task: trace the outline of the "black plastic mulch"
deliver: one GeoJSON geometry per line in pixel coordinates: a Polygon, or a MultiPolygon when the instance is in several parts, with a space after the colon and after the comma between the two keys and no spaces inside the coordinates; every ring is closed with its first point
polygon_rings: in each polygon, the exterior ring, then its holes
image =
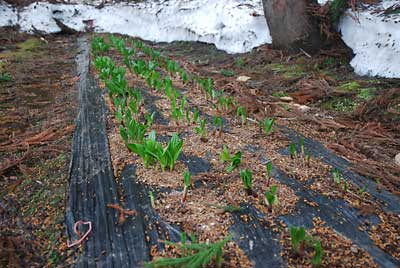
{"type": "MultiPolygon", "coordinates": [[[[82,251],[76,250],[74,264],[79,267],[140,267],[142,262],[150,260],[151,247],[155,246],[161,249],[163,245],[159,241],[164,239],[178,241],[180,237],[180,229],[163,221],[151,206],[148,191],[153,190],[136,181],[135,166],[129,165],[123,170],[119,184],[113,175],[105,125],[106,108],[99,88],[89,74],[89,51],[86,39],[80,38],[78,42],[81,51],[77,57],[78,70],[80,75],[79,88],[79,113],[76,123],[72,152],[66,221],[68,237],[73,240],[78,238],[72,230],[74,223],[79,220],[89,221],[93,222],[93,230],[84,242],[82,251]],[[114,209],[106,208],[107,204],[120,204],[126,209],[132,209],[138,212],[137,216],[129,217],[123,225],[118,225],[118,213],[114,209]]],[[[327,225],[343,235],[368,252],[381,267],[400,267],[400,262],[378,248],[369,237],[367,233],[358,229],[367,219],[374,224],[380,223],[376,216],[361,216],[343,200],[331,199],[308,190],[299,182],[278,169],[274,169],[272,176],[276,179],[292,188],[299,197],[295,214],[279,217],[289,225],[303,225],[311,228],[313,217],[320,217],[327,225]],[[313,207],[303,202],[304,198],[319,205],[313,207]]],[[[235,223],[230,229],[235,240],[257,267],[284,267],[285,263],[280,255],[279,234],[272,232],[264,220],[266,216],[251,206],[243,205],[243,212],[250,216],[250,222],[244,222],[238,213],[233,213],[235,223]]],[[[349,169],[350,165],[347,161],[329,152],[322,144],[306,138],[305,145],[314,157],[322,157],[323,161],[335,167],[353,182],[360,186],[368,183],[368,191],[371,195],[385,202],[381,205],[387,211],[399,213],[399,198],[385,191],[377,191],[375,183],[367,180],[349,169]]],[[[192,173],[204,173],[211,167],[207,160],[182,155],[180,159],[186,164],[192,173]]],[[[291,129],[281,127],[281,129],[290,139],[295,140],[301,137],[291,129]]],[[[261,149],[249,145],[253,150],[261,151],[261,149]]],[[[150,105],[152,110],[157,112],[155,106],[150,105]]]]}

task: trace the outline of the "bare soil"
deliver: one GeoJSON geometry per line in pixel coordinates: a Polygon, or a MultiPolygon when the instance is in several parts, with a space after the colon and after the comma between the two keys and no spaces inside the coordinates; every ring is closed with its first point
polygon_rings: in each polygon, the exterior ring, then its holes
{"type": "Polygon", "coordinates": [[[76,53],[74,37],[48,36],[41,38],[18,33],[15,29],[1,28],[0,50],[0,73],[7,73],[10,77],[10,81],[0,81],[1,116],[0,127],[0,200],[0,267],[53,267],[65,258],[62,248],[65,242],[63,234],[63,221],[65,197],[72,135],[74,128],[76,100],[74,57],[76,53]]]}

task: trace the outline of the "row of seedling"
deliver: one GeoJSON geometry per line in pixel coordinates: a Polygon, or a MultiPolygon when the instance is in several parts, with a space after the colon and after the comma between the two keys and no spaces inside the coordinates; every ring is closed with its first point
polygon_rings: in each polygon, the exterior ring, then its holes
{"type": "MultiPolygon", "coordinates": [[[[150,58],[149,65],[152,66],[157,66],[164,69],[170,76],[170,79],[175,78],[180,78],[183,84],[187,84],[190,83],[194,84],[205,93],[206,100],[207,99],[215,100],[217,105],[223,110],[228,110],[232,108],[235,104],[232,97],[227,97],[222,90],[216,90],[213,86],[213,82],[211,78],[204,78],[194,75],[190,75],[182,68],[181,68],[177,62],[169,59],[162,56],[160,52],[152,49],[152,48],[147,46],[142,42],[138,40],[133,40],[132,42],[134,49],[140,50],[150,58]]],[[[155,80],[156,82],[147,84],[156,85],[151,87],[157,89],[160,83],[155,80]]],[[[122,53],[126,50],[121,49],[116,49],[122,53]]],[[[129,69],[132,64],[127,64],[129,69]]],[[[157,73],[153,76],[157,79],[157,73]]],[[[109,37],[112,39],[117,39],[114,37],[109,37]]],[[[121,43],[119,42],[113,42],[116,43],[121,43]]]]}
{"type": "Polygon", "coordinates": [[[110,36],[111,42],[111,46],[115,47],[124,57],[124,62],[128,69],[145,80],[149,88],[153,89],[160,93],[163,92],[170,102],[171,117],[179,126],[184,117],[188,125],[198,122],[199,115],[197,109],[191,110],[186,107],[187,102],[186,97],[181,95],[173,85],[171,77],[175,73],[180,73],[184,83],[188,82],[188,74],[182,69],[180,69],[176,62],[170,60],[166,61],[167,70],[170,75],[162,78],[161,74],[157,69],[159,66],[160,53],[155,51],[150,48],[145,46],[142,42],[135,40],[133,43],[134,47],[130,49],[126,48],[124,40],[113,36],[110,36]],[[151,59],[147,62],[144,60],[133,58],[135,54],[134,52],[139,49],[142,49],[146,55],[150,55],[151,59]]]}
{"type": "MultiPolygon", "coordinates": [[[[168,77],[163,79],[164,90],[167,97],[171,102],[172,117],[177,121],[181,120],[183,116],[183,111],[186,104],[186,99],[184,95],[181,99],[180,105],[175,104],[179,95],[176,90],[172,88],[172,80],[168,77]]],[[[146,55],[150,56],[152,60],[160,60],[156,63],[149,62],[150,68],[146,68],[147,64],[141,60],[141,66],[142,74],[139,70],[137,74],[141,75],[149,71],[154,71],[156,65],[161,62],[160,53],[155,51],[148,47],[145,47],[141,41],[134,41],[134,47],[142,49],[146,55]]],[[[274,184],[271,188],[269,184],[272,165],[269,161],[266,168],[268,176],[268,190],[264,193],[265,201],[270,209],[277,203],[277,188],[274,184]]],[[[229,160],[230,164],[227,169],[228,173],[232,172],[241,162],[241,152],[237,152],[234,156],[231,157],[225,146],[221,158],[222,162],[229,160]]],[[[252,172],[248,169],[239,172],[241,178],[245,189],[248,194],[252,194],[252,172]]],[[[143,157],[146,165],[159,158],[155,157],[156,154],[146,153],[146,150],[139,150],[141,147],[131,145],[130,148],[143,157]]],[[[135,53],[124,52],[129,50],[125,48],[122,39],[111,37],[112,42],[118,51],[125,56],[131,56],[135,53]]],[[[207,135],[206,120],[202,119],[195,131],[200,135],[201,140],[206,141],[207,135]]],[[[258,124],[262,127],[267,135],[273,132],[272,128],[275,118],[268,118],[258,124]]],[[[222,133],[223,123],[222,117],[214,116],[213,122],[215,132],[222,133]]],[[[246,109],[240,105],[236,110],[236,114],[241,120],[243,125],[246,123],[247,117],[246,109]]],[[[178,72],[179,68],[177,64],[171,61],[164,60],[167,69],[170,74],[178,72]]],[[[197,80],[203,87],[212,92],[212,79],[197,80]]],[[[198,122],[198,109],[193,112],[193,122],[198,122]]],[[[224,99],[219,96],[219,100],[224,106],[232,101],[224,99]]],[[[190,123],[190,114],[186,110],[186,120],[190,123]]],[[[160,77],[156,76],[157,80],[160,77]]]]}
{"type": "MultiPolygon", "coordinates": [[[[152,49],[139,40],[132,40],[133,49],[127,49],[122,38],[117,38],[111,35],[110,37],[112,45],[123,55],[125,63],[130,70],[132,70],[132,65],[135,73],[146,79],[148,86],[160,92],[163,86],[166,97],[170,100],[171,112],[172,118],[179,124],[185,114],[188,125],[199,121],[194,113],[192,121],[190,115],[194,111],[184,110],[185,100],[182,99],[179,106],[176,102],[179,94],[173,86],[171,77],[181,77],[184,84],[191,82],[195,82],[206,93],[206,97],[210,97],[217,100],[217,104],[224,110],[230,110],[235,104],[232,97],[226,97],[222,90],[218,91],[213,88],[213,83],[211,78],[206,79],[193,75],[189,76],[184,69],[179,67],[178,63],[174,61],[161,56],[160,52],[152,49]],[[137,50],[142,50],[150,59],[147,65],[144,60],[125,60],[136,54],[131,52],[137,50]],[[171,75],[161,80],[160,73],[156,71],[156,67],[163,67],[171,75]]],[[[267,118],[263,121],[259,121],[259,125],[264,131],[267,136],[272,132],[272,126],[275,122],[275,118],[267,118]]],[[[236,116],[241,119],[241,124],[245,126],[247,119],[247,113],[246,108],[239,105],[236,109],[236,116]]],[[[202,140],[207,140],[206,135],[206,131],[204,122],[200,122],[199,130],[195,129],[200,135],[202,140]]],[[[214,129],[218,129],[218,134],[222,133],[222,120],[215,116],[213,121],[214,129]]]]}
{"type": "MultiPolygon", "coordinates": [[[[125,68],[121,67],[116,67],[116,65],[108,56],[99,56],[95,53],[96,57],[94,61],[94,65],[109,91],[109,96],[113,101],[115,108],[115,115],[116,119],[120,124],[119,130],[122,138],[130,150],[143,158],[145,166],[148,167],[156,161],[160,164],[162,171],[168,169],[172,171],[181,152],[183,143],[177,134],[173,135],[165,147],[160,143],[156,141],[156,135],[153,130],[145,139],[145,134],[152,123],[154,118],[154,114],[144,114],[145,123],[140,123],[140,108],[143,103],[143,99],[139,90],[129,88],[127,80],[125,78],[125,68]]],[[[131,56],[132,52],[125,48],[125,44],[117,39],[113,39],[112,44],[122,53],[127,53],[131,56]]],[[[98,38],[92,40],[92,47],[97,49],[107,47],[102,44],[105,42],[98,38]]],[[[143,68],[143,70],[148,70],[148,68],[143,68]]]]}

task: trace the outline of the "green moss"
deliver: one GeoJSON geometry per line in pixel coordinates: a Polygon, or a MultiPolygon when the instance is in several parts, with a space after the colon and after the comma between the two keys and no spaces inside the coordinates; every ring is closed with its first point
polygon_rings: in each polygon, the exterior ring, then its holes
{"type": "Polygon", "coordinates": [[[10,81],[12,80],[12,76],[10,74],[5,72],[6,73],[1,73],[0,71],[0,82],[5,82],[10,81]]]}
{"type": "Polygon", "coordinates": [[[274,72],[280,74],[284,77],[282,78],[288,79],[299,76],[305,75],[304,66],[303,64],[296,64],[286,65],[278,63],[271,63],[273,64],[269,64],[265,65],[265,68],[274,72]]]}
{"type": "Polygon", "coordinates": [[[244,60],[242,60],[244,59],[240,57],[235,59],[235,63],[234,63],[237,68],[243,68],[245,64],[244,60]]]}
{"type": "Polygon", "coordinates": [[[340,111],[344,112],[348,112],[352,111],[357,107],[357,103],[353,100],[349,98],[343,97],[336,97],[329,100],[322,104],[323,109],[340,111]]]}
{"type": "Polygon", "coordinates": [[[377,90],[376,88],[361,88],[358,93],[357,97],[360,97],[359,98],[367,101],[373,98],[374,97],[377,90]]]}
{"type": "Polygon", "coordinates": [[[32,50],[40,46],[41,43],[39,39],[35,38],[30,38],[23,42],[18,44],[17,47],[18,48],[22,50],[28,51],[26,50],[32,50]]]}
{"type": "Polygon", "coordinates": [[[5,71],[5,67],[6,65],[4,61],[0,60],[0,73],[3,73],[5,71]]]}
{"type": "Polygon", "coordinates": [[[277,91],[279,92],[273,92],[271,95],[274,97],[279,98],[288,96],[288,95],[287,93],[282,91],[277,91]]]}
{"type": "Polygon", "coordinates": [[[228,70],[222,69],[220,71],[221,75],[223,75],[225,77],[231,77],[235,76],[235,72],[231,71],[233,70],[228,70]]]}
{"type": "Polygon", "coordinates": [[[38,38],[29,38],[27,40],[16,45],[16,49],[14,50],[6,50],[0,53],[0,60],[3,59],[7,58],[18,59],[23,59],[31,57],[34,50],[41,47],[42,43],[41,42],[38,38]]]}
{"type": "Polygon", "coordinates": [[[338,88],[342,90],[351,91],[359,89],[360,87],[359,83],[356,81],[352,81],[354,82],[348,82],[340,85],[338,88]]]}

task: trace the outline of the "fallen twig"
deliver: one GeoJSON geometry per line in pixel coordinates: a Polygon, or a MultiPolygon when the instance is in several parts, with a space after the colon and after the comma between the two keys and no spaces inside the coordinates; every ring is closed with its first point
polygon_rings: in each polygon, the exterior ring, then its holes
{"type": "Polygon", "coordinates": [[[125,222],[125,215],[134,216],[138,214],[138,212],[134,210],[124,209],[120,206],[117,204],[107,204],[108,209],[109,208],[112,208],[118,210],[120,214],[119,213],[119,218],[118,222],[120,226],[121,225],[125,222]]]}

